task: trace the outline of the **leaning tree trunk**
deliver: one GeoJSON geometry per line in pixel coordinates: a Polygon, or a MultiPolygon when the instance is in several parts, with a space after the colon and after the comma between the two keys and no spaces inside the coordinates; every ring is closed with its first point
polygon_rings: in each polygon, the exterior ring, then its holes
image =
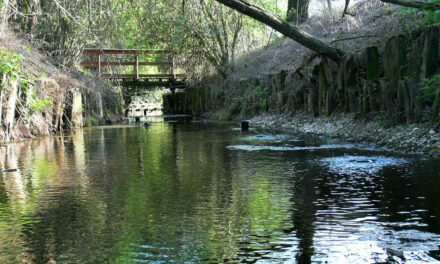
{"type": "Polygon", "coordinates": [[[298,27],[293,25],[288,22],[283,20],[279,17],[274,15],[258,6],[254,5],[243,0],[215,0],[243,14],[251,17],[271,27],[275,30],[294,40],[304,46],[310,49],[335,61],[339,61],[345,53],[345,52],[332,46],[329,44],[315,37],[314,37],[298,27]]]}
{"type": "Polygon", "coordinates": [[[379,0],[386,3],[389,3],[403,6],[415,8],[432,9],[440,9],[440,3],[436,2],[431,2],[419,0],[379,0]]]}
{"type": "Polygon", "coordinates": [[[288,0],[287,21],[298,25],[302,23],[307,20],[308,16],[309,0],[288,0]]]}

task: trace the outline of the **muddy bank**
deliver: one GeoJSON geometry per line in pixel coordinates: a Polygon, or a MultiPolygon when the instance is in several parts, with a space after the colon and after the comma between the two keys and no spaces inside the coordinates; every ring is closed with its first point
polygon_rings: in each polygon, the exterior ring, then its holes
{"type": "Polygon", "coordinates": [[[403,152],[420,153],[424,153],[436,156],[440,156],[440,126],[430,123],[411,124],[411,125],[404,124],[388,127],[384,121],[361,118],[355,114],[337,114],[330,116],[323,116],[315,117],[311,114],[303,112],[292,114],[286,114],[282,115],[266,114],[260,115],[251,119],[251,123],[258,126],[269,129],[285,129],[292,131],[303,133],[309,133],[331,137],[344,139],[353,142],[364,142],[373,143],[375,146],[403,152]]]}

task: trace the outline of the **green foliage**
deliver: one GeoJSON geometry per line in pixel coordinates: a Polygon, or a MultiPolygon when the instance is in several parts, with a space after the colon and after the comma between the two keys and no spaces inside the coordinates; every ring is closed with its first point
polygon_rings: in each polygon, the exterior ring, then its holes
{"type": "MultiPolygon", "coordinates": [[[[22,67],[21,63],[23,59],[22,55],[20,54],[14,53],[7,50],[3,48],[0,48],[0,77],[1,79],[3,75],[8,75],[11,79],[15,80],[19,79],[22,74],[22,67]]],[[[0,88],[4,88],[2,83],[0,83],[0,88]]]]}
{"type": "Polygon", "coordinates": [[[234,99],[230,105],[228,109],[229,118],[230,117],[231,117],[237,114],[238,114],[239,110],[240,110],[240,106],[242,103],[242,98],[234,98],[234,99]]]}
{"type": "Polygon", "coordinates": [[[394,10],[393,6],[390,6],[386,7],[384,11],[386,15],[388,15],[392,14],[394,10]]]}
{"type": "MultiPolygon", "coordinates": [[[[19,0],[15,8],[24,15],[11,18],[20,26],[24,33],[31,33],[33,43],[46,53],[58,58],[63,64],[69,66],[78,65],[83,56],[78,56],[84,47],[111,47],[141,49],[173,49],[177,60],[181,59],[186,62],[181,71],[178,66],[176,71],[198,74],[203,74],[211,69],[211,65],[220,71],[236,57],[250,49],[266,45],[270,38],[270,31],[265,25],[220,4],[214,0],[192,0],[188,1],[176,0],[144,0],[140,1],[124,0],[111,0],[89,1],[78,0],[64,1],[45,1],[19,0]]],[[[254,0],[252,2],[273,13],[279,15],[284,14],[276,0],[254,0]]],[[[161,61],[168,59],[162,55],[155,54],[142,56],[141,61],[161,61]]],[[[154,71],[164,71],[160,67],[156,69],[141,67],[141,73],[156,73],[154,71]]],[[[134,70],[130,66],[128,70],[121,68],[122,72],[134,70]]]]}
{"type": "Polygon", "coordinates": [[[412,29],[412,28],[408,23],[409,21],[413,21],[418,15],[418,9],[406,7],[403,7],[400,11],[396,13],[396,16],[403,19],[401,26],[402,31],[410,32],[412,29]]]}
{"type": "Polygon", "coordinates": [[[419,90],[423,93],[422,97],[426,102],[433,103],[436,97],[438,89],[439,86],[440,88],[440,74],[437,74],[430,78],[425,78],[419,85],[419,90]]]}
{"type": "Polygon", "coordinates": [[[380,13],[379,10],[376,10],[372,12],[372,16],[375,18],[379,18],[380,17],[380,13]]]}
{"type": "Polygon", "coordinates": [[[104,125],[105,123],[105,119],[97,116],[92,116],[84,118],[84,125],[85,127],[96,126],[104,125]]]}
{"type": "Polygon", "coordinates": [[[386,120],[386,115],[383,113],[379,113],[375,115],[374,120],[377,122],[382,122],[386,120]]]}
{"type": "Polygon", "coordinates": [[[415,18],[416,16],[417,15],[413,13],[418,9],[406,7],[403,7],[401,11],[397,14],[397,17],[403,18],[406,17],[410,17],[415,18]]]}
{"type": "Polygon", "coordinates": [[[253,92],[257,97],[259,101],[259,105],[261,110],[266,110],[267,106],[267,100],[266,98],[269,91],[267,88],[264,88],[264,89],[259,85],[257,86],[256,86],[253,92]]]}
{"type": "MultiPolygon", "coordinates": [[[[427,25],[434,25],[439,23],[440,21],[440,10],[430,9],[426,5],[423,9],[427,10],[424,16],[420,21],[422,24],[427,25]]],[[[413,18],[417,17],[417,16],[414,11],[418,9],[405,7],[400,14],[401,18],[403,16],[410,16],[413,18]]],[[[426,2],[433,3],[440,3],[440,0],[429,0],[426,2]]]]}
{"type": "Polygon", "coordinates": [[[41,99],[37,98],[33,93],[31,101],[30,106],[31,113],[40,112],[47,108],[48,106],[53,105],[53,99],[49,96],[47,96],[41,99]]]}
{"type": "MultiPolygon", "coordinates": [[[[419,21],[423,24],[428,26],[438,24],[440,21],[440,10],[429,9],[426,5],[423,9],[427,10],[426,11],[424,15],[419,21]]],[[[403,18],[411,18],[413,19],[418,17],[417,10],[419,9],[407,7],[403,7],[401,11],[397,14],[398,17],[403,18]]],[[[405,23],[402,24],[402,29],[405,30],[409,30],[409,26],[405,23]]],[[[440,3],[440,0],[430,0],[427,2],[434,3],[440,3]]]]}
{"type": "Polygon", "coordinates": [[[291,8],[287,13],[286,11],[286,15],[282,18],[284,19],[288,19],[287,18],[294,14],[297,14],[297,10],[295,8],[291,8]]]}
{"type": "Polygon", "coordinates": [[[379,88],[378,84],[375,82],[373,82],[369,85],[371,85],[372,89],[374,92],[378,92],[379,88]]]}
{"type": "Polygon", "coordinates": [[[405,75],[404,77],[403,75],[403,79],[406,81],[411,81],[414,79],[409,75],[405,75]]]}
{"type": "MultiPolygon", "coordinates": [[[[421,21],[423,24],[428,25],[433,25],[439,23],[440,19],[440,10],[436,10],[424,8],[427,9],[425,16],[421,21]]],[[[428,0],[428,2],[433,3],[440,3],[440,0],[428,0]]]]}
{"type": "Polygon", "coordinates": [[[420,21],[424,24],[429,25],[437,24],[440,20],[440,10],[430,10],[428,12],[427,10],[425,17],[420,21]]]}

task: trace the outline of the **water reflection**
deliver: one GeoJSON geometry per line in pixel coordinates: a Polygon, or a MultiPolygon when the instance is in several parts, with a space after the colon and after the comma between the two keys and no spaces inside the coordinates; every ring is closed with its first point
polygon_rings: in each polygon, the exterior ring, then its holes
{"type": "Polygon", "coordinates": [[[316,204],[316,197],[314,179],[312,176],[314,174],[308,171],[300,180],[293,192],[294,192],[293,201],[295,206],[292,208],[293,216],[293,221],[296,233],[295,234],[299,241],[298,245],[298,249],[295,257],[298,263],[311,263],[312,257],[314,253],[313,238],[315,234],[316,214],[317,209],[316,204]]]}
{"type": "Polygon", "coordinates": [[[440,207],[438,203],[440,178],[440,165],[438,161],[413,157],[397,157],[319,138],[279,136],[266,136],[258,134],[239,134],[231,124],[192,122],[155,122],[149,127],[106,127],[73,131],[68,135],[0,147],[0,169],[19,169],[0,174],[0,263],[130,263],[134,262],[177,263],[369,263],[439,261],[440,207]],[[295,151],[277,151],[277,148],[290,148],[295,151]]]}

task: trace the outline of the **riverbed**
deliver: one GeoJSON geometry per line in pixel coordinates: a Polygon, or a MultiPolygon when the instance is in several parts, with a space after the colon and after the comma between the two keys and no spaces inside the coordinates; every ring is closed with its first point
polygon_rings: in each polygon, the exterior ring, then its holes
{"type": "Polygon", "coordinates": [[[253,129],[248,132],[241,132],[238,124],[172,117],[168,118],[152,118],[150,126],[117,126],[75,130],[62,136],[44,138],[0,147],[0,222],[0,263],[440,263],[440,160],[422,155],[407,155],[379,150],[367,145],[349,143],[317,136],[253,129]]]}

